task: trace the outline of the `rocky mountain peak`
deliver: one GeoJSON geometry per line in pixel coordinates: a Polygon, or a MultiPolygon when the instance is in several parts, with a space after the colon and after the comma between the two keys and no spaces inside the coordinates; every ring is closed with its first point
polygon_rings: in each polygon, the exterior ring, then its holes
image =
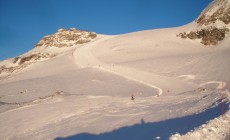
{"type": "Polygon", "coordinates": [[[34,49],[33,49],[29,52],[23,55],[10,59],[9,59],[7,64],[2,63],[1,65],[0,63],[0,80],[9,76],[13,73],[14,73],[23,69],[31,65],[40,61],[44,61],[52,58],[56,56],[57,55],[55,52],[51,52],[44,49],[43,48],[54,47],[62,48],[63,47],[69,47],[89,42],[98,36],[97,35],[97,34],[93,32],[84,31],[78,30],[74,28],[70,28],[69,30],[61,28],[57,30],[57,32],[51,35],[45,36],[36,44],[34,49]],[[36,49],[37,48],[42,48],[41,52],[40,49],[36,49]]]}
{"type": "Polygon", "coordinates": [[[214,0],[213,2],[209,4],[209,5],[201,14],[196,20],[196,22],[198,25],[199,26],[218,26],[218,25],[215,25],[219,23],[219,27],[220,26],[228,25],[230,22],[230,1],[228,0],[214,0]],[[223,24],[220,24],[221,23],[223,24]]]}
{"type": "Polygon", "coordinates": [[[195,21],[197,25],[196,30],[188,32],[185,31],[185,32],[179,34],[180,37],[186,39],[186,38],[191,39],[198,39],[202,40],[199,42],[205,45],[215,45],[219,43],[221,41],[228,35],[230,27],[230,1],[228,0],[215,0],[209,4],[203,11],[200,15],[195,21]]]}
{"type": "Polygon", "coordinates": [[[45,36],[35,45],[35,49],[37,47],[59,47],[57,48],[66,47],[70,47],[76,45],[85,43],[89,42],[93,39],[97,37],[97,34],[93,32],[84,31],[75,29],[76,28],[70,28],[69,30],[61,28],[57,30],[57,32],[51,35],[45,36]]]}

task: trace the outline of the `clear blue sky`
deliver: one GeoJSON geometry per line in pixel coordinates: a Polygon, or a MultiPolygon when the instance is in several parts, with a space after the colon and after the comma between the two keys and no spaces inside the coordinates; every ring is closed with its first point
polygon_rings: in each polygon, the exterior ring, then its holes
{"type": "Polygon", "coordinates": [[[31,50],[36,43],[45,35],[52,34],[56,32],[58,28],[69,28],[74,27],[78,29],[93,31],[102,34],[119,34],[149,29],[180,26],[188,23],[194,20],[200,13],[212,0],[0,0],[0,60],[16,56],[31,50]]]}

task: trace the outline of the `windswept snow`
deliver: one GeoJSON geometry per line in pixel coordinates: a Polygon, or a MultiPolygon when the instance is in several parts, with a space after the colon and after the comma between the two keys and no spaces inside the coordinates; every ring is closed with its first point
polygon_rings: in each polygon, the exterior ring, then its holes
{"type": "MultiPolygon", "coordinates": [[[[204,124],[192,131],[187,133],[187,134],[181,136],[180,134],[175,134],[169,138],[171,139],[169,140],[185,140],[190,139],[199,140],[222,139],[227,140],[227,136],[229,139],[230,133],[230,112],[229,110],[224,114],[214,119],[207,122],[209,123],[205,124],[204,124]]],[[[230,101],[230,93],[225,91],[224,93],[229,103],[230,101]]]]}

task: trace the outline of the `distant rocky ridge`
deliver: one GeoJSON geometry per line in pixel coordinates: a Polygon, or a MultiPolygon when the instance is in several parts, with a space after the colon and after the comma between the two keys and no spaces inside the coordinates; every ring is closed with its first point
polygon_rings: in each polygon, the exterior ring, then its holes
{"type": "Polygon", "coordinates": [[[40,61],[44,61],[54,57],[57,55],[55,52],[46,52],[46,48],[52,47],[61,48],[75,46],[81,44],[83,44],[89,42],[97,37],[97,34],[93,32],[84,31],[78,30],[74,28],[71,28],[68,30],[61,28],[55,33],[51,35],[46,36],[41,39],[30,52],[18,57],[13,58],[8,60],[10,62],[6,65],[4,64],[0,64],[0,80],[10,76],[11,74],[19,71],[27,67],[32,64],[36,63],[40,61]],[[39,51],[39,48],[43,48],[41,49],[39,51]]]}
{"type": "Polygon", "coordinates": [[[218,43],[218,42],[222,41],[229,32],[229,29],[225,27],[223,28],[212,27],[204,29],[203,29],[196,31],[190,31],[189,33],[183,32],[185,33],[181,33],[177,36],[180,36],[182,38],[186,39],[186,38],[194,40],[195,39],[201,39],[201,40],[200,44],[201,43],[205,45],[217,45],[218,43]]]}
{"type": "Polygon", "coordinates": [[[35,46],[35,48],[38,47],[42,47],[42,46],[46,48],[47,47],[56,47],[60,48],[65,47],[70,47],[76,45],[85,43],[89,42],[93,39],[97,37],[97,34],[93,32],[84,31],[78,30],[74,28],[71,28],[68,30],[61,28],[55,33],[54,34],[43,37],[35,46]]]}
{"type": "Polygon", "coordinates": [[[13,64],[18,63],[18,65],[21,65],[31,63],[35,61],[43,59],[50,58],[54,57],[56,55],[52,55],[48,53],[35,53],[37,54],[32,54],[28,56],[22,57],[15,57],[13,63],[15,63],[13,64]]]}
{"type": "Polygon", "coordinates": [[[38,62],[36,61],[41,61],[52,58],[53,57],[55,57],[55,55],[47,53],[33,53],[31,54],[26,56],[16,57],[12,59],[11,60],[10,64],[12,65],[8,66],[4,65],[0,66],[0,81],[3,78],[7,77],[14,72],[16,72],[27,67],[32,64],[38,62]]]}
{"type": "Polygon", "coordinates": [[[191,39],[201,39],[201,43],[205,45],[215,45],[219,43],[221,41],[227,36],[229,32],[230,14],[230,1],[228,0],[214,0],[201,14],[195,21],[197,24],[197,30],[195,31],[186,32],[180,33],[176,36],[186,39],[186,38],[191,39]]]}

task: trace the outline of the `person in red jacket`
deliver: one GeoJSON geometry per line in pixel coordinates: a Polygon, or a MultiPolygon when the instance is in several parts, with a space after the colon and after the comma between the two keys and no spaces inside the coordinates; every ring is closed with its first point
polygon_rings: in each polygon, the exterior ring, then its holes
{"type": "Polygon", "coordinates": [[[134,93],[131,93],[131,100],[132,100],[136,99],[134,97],[134,93]]]}

